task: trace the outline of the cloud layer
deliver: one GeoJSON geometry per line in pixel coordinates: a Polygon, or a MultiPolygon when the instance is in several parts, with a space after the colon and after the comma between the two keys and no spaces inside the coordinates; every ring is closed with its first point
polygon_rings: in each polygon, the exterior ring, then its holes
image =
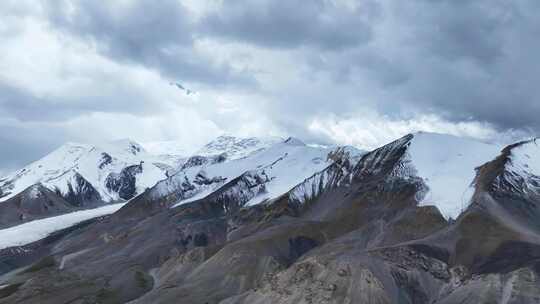
{"type": "Polygon", "coordinates": [[[536,82],[540,64],[536,57],[540,49],[540,20],[535,16],[540,4],[535,0],[410,1],[346,0],[281,1],[261,0],[232,1],[214,0],[105,1],[75,0],[42,1],[9,0],[0,2],[0,117],[2,149],[0,153],[0,170],[13,169],[39,157],[65,141],[89,141],[130,137],[139,141],[178,140],[189,146],[199,145],[223,132],[245,135],[295,135],[311,140],[356,144],[365,147],[373,147],[408,132],[422,130],[449,133],[491,140],[508,136],[536,134],[540,131],[540,89],[536,82]],[[177,82],[198,93],[189,96],[171,84],[177,82]]]}

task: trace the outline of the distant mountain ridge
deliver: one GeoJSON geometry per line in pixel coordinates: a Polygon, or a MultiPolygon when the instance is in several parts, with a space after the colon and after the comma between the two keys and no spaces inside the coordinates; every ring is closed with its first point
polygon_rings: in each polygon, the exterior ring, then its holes
{"type": "MultiPolygon", "coordinates": [[[[99,218],[71,228],[58,223],[68,219],[70,223],[79,223],[69,214],[30,222],[20,229],[25,233],[51,225],[63,228],[44,240],[42,234],[26,240],[38,240],[30,244],[0,249],[0,274],[11,273],[0,280],[0,303],[153,303],[216,303],[227,304],[376,303],[439,304],[538,303],[540,291],[540,147],[536,138],[504,147],[448,135],[419,132],[407,135],[371,151],[363,151],[350,147],[330,147],[306,144],[295,138],[273,141],[220,137],[186,159],[173,171],[167,171],[166,177],[139,193],[124,204],[93,212],[99,218]]],[[[53,214],[61,213],[66,201],[54,199],[54,192],[39,184],[2,203],[17,208],[34,204],[36,211],[49,208],[53,214]]],[[[126,181],[141,174],[136,165],[126,167],[126,181]]],[[[0,235],[13,238],[19,226],[15,226],[0,235]]],[[[22,244],[10,239],[4,244],[22,244]]]]}
{"type": "Polygon", "coordinates": [[[99,145],[92,145],[73,143],[67,143],[43,158],[3,178],[0,184],[1,195],[0,202],[13,197],[27,188],[36,184],[40,184],[72,202],[75,205],[82,206],[95,204],[101,202],[109,202],[128,199],[147,188],[153,186],[157,180],[165,178],[165,170],[157,165],[153,156],[148,154],[139,144],[128,140],[122,140],[99,145]]]}
{"type": "MultiPolygon", "coordinates": [[[[128,139],[92,145],[75,143],[67,143],[43,158],[5,177],[0,180],[0,205],[6,202],[24,201],[26,206],[32,205],[31,201],[26,194],[38,189],[45,194],[39,197],[49,197],[48,203],[63,201],[67,208],[49,208],[36,197],[34,205],[44,207],[18,208],[12,203],[1,205],[6,214],[0,224],[5,225],[68,212],[82,208],[91,208],[111,203],[129,200],[161,181],[182,171],[190,171],[184,177],[189,184],[182,183],[190,189],[187,193],[201,194],[196,189],[215,190],[227,180],[235,177],[243,172],[220,176],[208,177],[205,168],[212,164],[239,160],[264,150],[283,141],[281,138],[239,138],[231,136],[220,136],[198,150],[191,156],[182,153],[179,143],[172,142],[148,144],[153,153],[146,151],[142,145],[128,139]]],[[[257,169],[256,165],[247,160],[243,166],[246,170],[257,169]]],[[[324,152],[319,155],[321,159],[325,157],[324,152]]],[[[318,150],[310,148],[306,150],[318,150]]]]}
{"type": "Polygon", "coordinates": [[[259,138],[255,137],[241,138],[228,135],[222,135],[213,140],[194,153],[194,155],[205,156],[213,156],[225,153],[227,154],[228,159],[236,159],[244,157],[258,150],[267,148],[277,143],[284,141],[285,139],[278,137],[259,138]]]}

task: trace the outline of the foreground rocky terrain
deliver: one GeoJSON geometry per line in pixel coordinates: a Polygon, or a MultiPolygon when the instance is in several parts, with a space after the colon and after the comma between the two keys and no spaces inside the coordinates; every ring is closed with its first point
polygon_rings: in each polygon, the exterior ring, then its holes
{"type": "MultiPolygon", "coordinates": [[[[97,217],[58,231],[39,241],[21,246],[4,248],[0,252],[0,303],[348,303],[540,303],[540,148],[535,140],[517,143],[503,148],[455,137],[424,133],[408,135],[378,149],[365,153],[348,148],[315,149],[294,138],[268,145],[231,160],[218,155],[196,155],[186,160],[174,173],[130,199],[124,206],[111,215],[97,217]]],[[[70,207],[63,200],[53,199],[55,213],[70,207]]]]}

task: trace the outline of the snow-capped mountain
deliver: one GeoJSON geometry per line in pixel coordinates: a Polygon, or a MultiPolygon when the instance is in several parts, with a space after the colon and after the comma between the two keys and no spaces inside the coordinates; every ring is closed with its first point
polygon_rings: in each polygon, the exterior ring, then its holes
{"type": "MultiPolygon", "coordinates": [[[[499,154],[500,147],[470,139],[441,134],[417,133],[402,138],[367,155],[352,169],[363,153],[351,147],[347,147],[348,165],[333,169],[327,155],[336,148],[318,145],[307,145],[295,138],[284,140],[277,138],[241,138],[230,136],[220,136],[195,152],[191,157],[186,157],[187,152],[174,142],[159,142],[145,144],[152,153],[147,152],[142,146],[132,141],[126,140],[97,145],[68,143],[42,159],[0,180],[0,202],[5,201],[35,184],[41,184],[77,206],[82,206],[98,202],[108,202],[130,199],[150,187],[153,198],[174,195],[173,207],[205,197],[239,177],[244,179],[244,187],[250,188],[251,193],[243,192],[245,204],[252,205],[284,194],[294,188],[290,195],[299,202],[310,199],[331,183],[338,185],[348,182],[356,175],[371,174],[388,166],[385,157],[392,155],[390,150],[398,150],[399,163],[393,165],[393,175],[410,178],[420,178],[422,189],[418,194],[419,205],[435,205],[446,218],[456,218],[462,210],[466,208],[474,191],[472,187],[476,168],[499,154]]],[[[523,171],[528,153],[516,157],[513,171],[523,171]]],[[[529,178],[534,186],[536,180],[529,178]]]]}
{"type": "Polygon", "coordinates": [[[177,141],[156,141],[154,142],[145,142],[141,143],[144,149],[150,154],[154,155],[158,162],[165,165],[168,165],[171,172],[182,165],[190,155],[192,155],[195,151],[186,147],[181,143],[177,141]]]}
{"type": "MultiPolygon", "coordinates": [[[[250,144],[234,145],[242,139],[219,139],[185,160],[176,172],[126,203],[50,217],[0,231],[6,239],[0,243],[0,274],[12,272],[0,279],[5,291],[0,303],[30,302],[59,303],[65,300],[146,303],[171,303],[179,299],[191,303],[295,303],[306,300],[319,303],[498,303],[536,303],[540,292],[539,260],[540,256],[540,149],[536,140],[521,142],[504,148],[470,139],[438,134],[410,134],[372,151],[364,152],[348,147],[339,148],[305,144],[293,138],[266,145],[250,144]]],[[[42,198],[40,208],[53,204],[55,213],[65,205],[43,186],[29,188],[10,203],[28,205],[34,198],[42,198]]]]}
{"type": "Polygon", "coordinates": [[[469,204],[474,191],[473,183],[476,173],[476,168],[498,156],[502,147],[495,145],[481,142],[476,140],[446,135],[430,133],[416,133],[409,141],[406,153],[402,161],[403,166],[400,170],[401,173],[421,177],[426,186],[425,192],[420,199],[420,205],[435,205],[445,217],[456,218],[469,204]]]}
{"type": "Polygon", "coordinates": [[[222,135],[211,141],[202,147],[197,149],[186,148],[185,145],[177,141],[146,142],[142,144],[146,151],[155,156],[158,162],[169,165],[168,170],[171,176],[184,166],[192,166],[197,163],[201,164],[216,158],[231,160],[245,157],[256,151],[264,149],[276,143],[283,141],[283,139],[277,137],[259,138],[254,137],[244,138],[227,135],[222,135]]]}
{"type": "Polygon", "coordinates": [[[74,205],[79,206],[90,205],[101,202],[109,202],[129,199],[153,185],[160,180],[166,178],[166,166],[158,163],[155,157],[149,154],[138,144],[129,140],[121,140],[98,145],[67,143],[43,158],[1,179],[0,184],[0,202],[4,202],[33,185],[40,184],[57,193],[74,205]]]}
{"type": "Polygon", "coordinates": [[[412,181],[419,178],[418,184],[419,190],[417,194],[417,200],[420,206],[435,205],[446,218],[455,218],[467,207],[474,192],[473,184],[476,173],[475,169],[486,162],[491,160],[499,155],[501,147],[471,139],[432,133],[421,132],[414,134],[410,134],[368,154],[360,161],[355,170],[356,178],[377,174],[382,170],[391,169],[389,179],[407,179],[412,181]]]}
{"type": "MultiPolygon", "coordinates": [[[[298,139],[290,138],[266,147],[270,142],[252,139],[239,140],[228,138],[220,138],[217,142],[207,146],[203,149],[206,155],[219,153],[217,157],[209,156],[210,160],[203,162],[194,162],[190,160],[184,165],[184,169],[172,177],[159,183],[153,190],[156,196],[162,196],[167,193],[175,192],[179,196],[175,206],[203,198],[235,179],[242,176],[248,180],[247,188],[260,187],[256,193],[250,193],[248,198],[244,198],[246,205],[253,205],[285,193],[300,182],[329,165],[327,155],[331,150],[324,148],[314,148],[306,145],[298,139]],[[234,156],[232,159],[220,158],[223,153],[234,156]],[[244,151],[238,147],[245,147],[244,151]]],[[[238,189],[237,195],[241,197],[243,189],[238,189]]]]}
{"type": "Polygon", "coordinates": [[[258,138],[254,137],[242,138],[226,135],[222,135],[204,146],[193,154],[195,155],[202,156],[215,156],[223,154],[229,160],[238,159],[247,156],[253,152],[267,148],[275,144],[283,141],[284,139],[278,137],[258,138]]]}
{"type": "Polygon", "coordinates": [[[200,154],[208,156],[196,155],[187,160],[180,171],[167,179],[160,182],[150,190],[149,195],[156,199],[169,196],[174,197],[169,204],[174,207],[203,198],[210,195],[218,190],[227,190],[228,199],[232,201],[241,201],[240,205],[254,205],[267,200],[278,197],[317,172],[322,170],[332,163],[328,159],[328,155],[332,150],[325,147],[312,147],[295,138],[291,138],[274,143],[274,140],[242,139],[227,137],[221,137],[202,149],[200,154]]]}
{"type": "Polygon", "coordinates": [[[357,162],[350,157],[346,158],[347,163],[336,163],[295,187],[289,194],[291,202],[302,203],[315,198],[319,194],[330,188],[349,184],[355,179],[361,183],[380,175],[386,176],[386,182],[389,186],[397,180],[407,180],[411,183],[416,184],[418,188],[416,199],[420,206],[436,206],[445,217],[455,219],[469,204],[474,192],[475,169],[488,161],[492,160],[499,155],[501,147],[471,139],[432,133],[420,132],[415,134],[410,134],[378,149],[364,154],[358,161],[359,155],[355,158],[357,162]]]}

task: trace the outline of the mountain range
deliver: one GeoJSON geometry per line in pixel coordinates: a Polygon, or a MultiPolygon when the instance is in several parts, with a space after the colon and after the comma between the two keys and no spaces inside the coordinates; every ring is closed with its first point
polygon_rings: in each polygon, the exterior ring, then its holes
{"type": "Polygon", "coordinates": [[[173,142],[137,143],[125,140],[95,145],[68,143],[41,159],[0,179],[0,303],[319,303],[540,303],[540,143],[534,138],[504,147],[467,138],[421,132],[405,136],[374,150],[366,151],[348,146],[309,145],[296,138],[244,138],[221,136],[196,151],[186,152],[173,142]]]}

